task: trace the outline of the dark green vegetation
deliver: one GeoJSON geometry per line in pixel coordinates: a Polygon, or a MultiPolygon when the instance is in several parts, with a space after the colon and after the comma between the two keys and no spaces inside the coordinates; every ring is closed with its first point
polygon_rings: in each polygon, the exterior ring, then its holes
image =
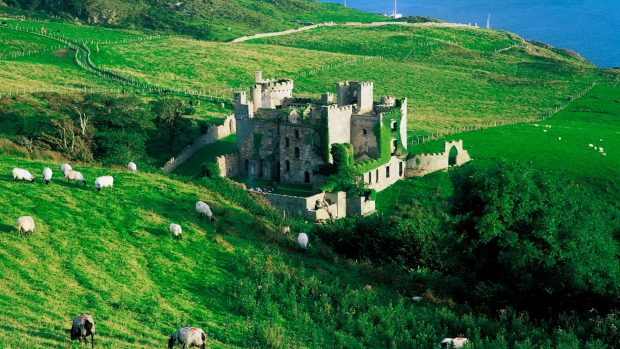
{"type": "MultiPolygon", "coordinates": [[[[378,195],[379,216],[341,221],[313,228],[299,221],[286,220],[232,181],[202,177],[207,162],[234,149],[234,136],[208,146],[169,177],[150,173],[205,132],[208,124],[229,114],[229,107],[185,96],[152,94],[88,73],[76,65],[73,51],[64,49],[0,61],[0,281],[0,347],[62,348],[72,315],[90,311],[98,322],[100,345],[105,348],[150,348],[162,346],[175,327],[190,325],[204,327],[212,347],[258,347],[431,348],[445,337],[466,336],[479,348],[614,348],[618,342],[618,262],[620,169],[618,126],[620,93],[613,72],[600,70],[572,54],[537,43],[528,43],[509,33],[469,29],[426,27],[333,27],[237,45],[146,35],[164,32],[221,40],[257,32],[287,29],[308,21],[373,21],[380,17],[307,1],[187,1],[178,6],[158,1],[92,1],[9,1],[36,12],[19,12],[15,6],[0,9],[15,14],[72,16],[101,26],[76,25],[61,22],[7,21],[36,29],[41,27],[78,42],[87,41],[94,63],[135,79],[166,87],[207,91],[211,95],[229,98],[234,89],[250,85],[258,68],[267,76],[295,77],[298,94],[316,96],[340,80],[374,80],[376,96],[388,94],[409,98],[409,124],[414,136],[497,122],[525,121],[553,110],[598,80],[602,84],[547,121],[457,134],[475,160],[464,168],[401,182],[378,195]],[[38,176],[43,166],[51,166],[57,174],[52,185],[12,183],[8,175],[13,166],[28,168],[38,176]],[[58,165],[71,159],[90,181],[86,187],[60,182],[58,165]],[[25,214],[35,216],[39,229],[29,240],[16,237],[14,220],[25,214]],[[208,201],[218,219],[214,225],[197,219],[193,206],[199,198],[208,201]],[[116,176],[115,190],[96,193],[91,180],[106,173],[116,176]],[[295,249],[294,237],[302,229],[310,234],[310,251],[303,255],[295,249]],[[183,225],[185,239],[174,243],[165,229],[172,222],[183,225]],[[135,175],[99,164],[125,164],[137,160],[141,173],[135,175]],[[292,238],[279,233],[284,224],[292,225],[292,238]],[[587,146],[604,147],[605,156],[587,146]],[[409,297],[425,296],[419,304],[409,297]],[[115,7],[114,17],[105,10],[115,7]]],[[[60,43],[40,36],[1,28],[0,54],[47,49],[60,43]]],[[[340,149],[340,166],[334,172],[350,185],[353,172],[346,149],[340,149]]],[[[409,148],[413,153],[438,151],[441,141],[409,148]]],[[[276,192],[292,195],[309,194],[294,186],[277,186],[276,192]]],[[[271,186],[255,180],[249,186],[271,186]]]]}

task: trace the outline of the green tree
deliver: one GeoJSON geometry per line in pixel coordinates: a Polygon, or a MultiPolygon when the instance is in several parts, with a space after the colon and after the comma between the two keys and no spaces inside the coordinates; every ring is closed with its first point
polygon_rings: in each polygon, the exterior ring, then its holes
{"type": "Polygon", "coordinates": [[[496,306],[510,305],[535,311],[553,307],[572,308],[611,307],[617,304],[619,275],[618,247],[607,219],[601,213],[603,204],[584,195],[580,188],[565,182],[557,176],[523,164],[501,163],[487,168],[473,166],[454,177],[455,195],[452,205],[452,213],[455,217],[452,227],[453,232],[445,236],[443,261],[446,271],[462,278],[469,299],[496,306]]]}
{"type": "Polygon", "coordinates": [[[157,126],[162,128],[162,130],[166,130],[170,149],[171,149],[176,136],[178,135],[182,128],[184,116],[192,115],[195,111],[193,107],[184,105],[186,104],[181,99],[175,98],[167,98],[154,101],[152,104],[152,111],[156,117],[156,122],[157,126]]]}
{"type": "Polygon", "coordinates": [[[113,163],[122,164],[145,156],[145,144],[148,138],[147,131],[154,128],[153,117],[138,98],[133,96],[118,96],[93,94],[85,97],[83,112],[92,116],[92,123],[95,130],[96,154],[104,163],[113,163]]]}

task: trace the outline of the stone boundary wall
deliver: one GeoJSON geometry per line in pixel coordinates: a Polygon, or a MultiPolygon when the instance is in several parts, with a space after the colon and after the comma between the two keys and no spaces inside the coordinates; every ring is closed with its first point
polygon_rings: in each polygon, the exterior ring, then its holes
{"type": "Polygon", "coordinates": [[[275,209],[283,211],[288,215],[291,215],[304,218],[310,221],[322,221],[345,218],[347,215],[352,216],[368,215],[375,212],[375,201],[367,200],[363,197],[355,198],[347,198],[346,192],[328,193],[323,192],[307,197],[300,197],[277,194],[262,194],[271,204],[275,209]],[[326,205],[317,209],[316,206],[317,201],[326,203],[326,205]]]}
{"type": "Polygon", "coordinates": [[[471,159],[467,151],[463,149],[463,140],[456,141],[445,142],[444,148],[444,152],[440,153],[426,154],[419,154],[407,161],[407,164],[405,174],[406,177],[417,177],[426,175],[430,173],[446,169],[450,167],[449,158],[451,149],[454,147],[457,153],[454,166],[459,166],[470,161],[471,159]]]}
{"type": "Polygon", "coordinates": [[[195,140],[193,144],[189,146],[179,153],[176,157],[172,158],[161,168],[164,172],[169,173],[174,170],[197,152],[210,144],[228,136],[236,133],[236,122],[234,115],[230,115],[224,119],[223,125],[211,125],[206,133],[195,140]]]}
{"type": "Polygon", "coordinates": [[[324,22],[326,23],[321,23],[278,32],[262,33],[249,36],[245,36],[229,41],[233,44],[247,41],[255,39],[287,35],[297,33],[322,27],[345,26],[375,27],[389,25],[398,25],[410,27],[436,27],[459,28],[467,28],[478,29],[478,27],[465,24],[449,23],[436,23],[432,22],[422,23],[394,22],[374,22],[370,23],[354,22],[337,23],[335,22],[324,22]]]}

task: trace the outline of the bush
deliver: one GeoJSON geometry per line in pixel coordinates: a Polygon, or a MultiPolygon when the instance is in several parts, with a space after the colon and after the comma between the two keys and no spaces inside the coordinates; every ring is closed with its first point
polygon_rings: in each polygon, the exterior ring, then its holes
{"type": "Polygon", "coordinates": [[[214,163],[204,163],[202,166],[202,170],[203,176],[211,178],[215,178],[220,177],[220,170],[218,165],[214,163]]]}
{"type": "Polygon", "coordinates": [[[569,309],[612,308],[618,304],[620,269],[618,261],[618,248],[607,219],[599,212],[605,212],[602,203],[584,195],[580,188],[572,186],[555,176],[524,164],[500,163],[489,168],[469,167],[469,171],[455,172],[454,180],[455,194],[451,209],[454,216],[452,231],[444,237],[442,245],[447,246],[443,255],[444,271],[460,277],[464,284],[468,300],[494,308],[509,305],[536,312],[550,308],[565,310],[569,309]]]}

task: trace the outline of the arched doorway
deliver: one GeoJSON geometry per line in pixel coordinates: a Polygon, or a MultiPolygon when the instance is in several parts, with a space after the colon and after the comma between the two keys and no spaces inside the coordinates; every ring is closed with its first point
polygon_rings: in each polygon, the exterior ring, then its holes
{"type": "Polygon", "coordinates": [[[452,146],[449,152],[448,157],[448,164],[449,166],[453,166],[457,164],[457,161],[458,151],[455,146],[452,146]]]}
{"type": "Polygon", "coordinates": [[[307,171],[305,171],[304,174],[304,183],[310,183],[310,173],[307,171]]]}

